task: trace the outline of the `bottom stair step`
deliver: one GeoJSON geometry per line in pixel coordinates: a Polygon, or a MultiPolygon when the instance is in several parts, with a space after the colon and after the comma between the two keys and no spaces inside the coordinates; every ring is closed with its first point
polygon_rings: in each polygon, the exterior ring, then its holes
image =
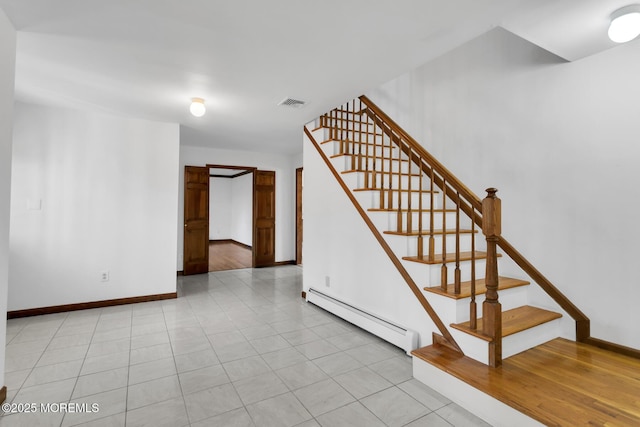
{"type": "MultiPolygon", "coordinates": [[[[502,312],[502,338],[534,327],[562,317],[563,316],[559,313],[531,306],[524,306],[502,312]]],[[[451,324],[451,327],[470,334],[487,341],[492,339],[482,333],[482,325],[483,327],[482,317],[477,320],[477,330],[471,329],[468,322],[456,324],[451,324]]]]}

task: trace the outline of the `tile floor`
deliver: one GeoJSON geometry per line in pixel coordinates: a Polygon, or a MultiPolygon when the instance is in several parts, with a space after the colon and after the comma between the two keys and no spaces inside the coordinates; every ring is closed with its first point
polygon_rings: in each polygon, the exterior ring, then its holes
{"type": "Polygon", "coordinates": [[[0,419],[0,426],[222,426],[478,426],[486,423],[412,378],[411,358],[395,347],[301,299],[302,271],[297,265],[273,268],[237,270],[178,278],[178,299],[10,320],[7,329],[6,370],[7,402],[40,403],[66,402],[98,404],[99,412],[5,414],[0,419]]]}

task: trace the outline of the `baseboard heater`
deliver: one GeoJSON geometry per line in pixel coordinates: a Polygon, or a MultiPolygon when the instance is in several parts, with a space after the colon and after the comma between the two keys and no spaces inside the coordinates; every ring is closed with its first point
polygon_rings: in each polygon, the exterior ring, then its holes
{"type": "Polygon", "coordinates": [[[379,337],[384,340],[401,348],[408,354],[418,347],[418,332],[410,330],[350,304],[346,303],[312,288],[310,288],[306,294],[307,301],[312,303],[357,326],[379,337]]]}

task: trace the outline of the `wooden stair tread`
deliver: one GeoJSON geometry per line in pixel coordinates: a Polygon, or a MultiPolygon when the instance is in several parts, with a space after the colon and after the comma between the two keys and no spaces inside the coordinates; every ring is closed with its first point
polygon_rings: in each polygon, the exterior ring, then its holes
{"type": "MultiPolygon", "coordinates": [[[[435,254],[433,260],[429,260],[428,254],[420,258],[416,256],[404,257],[401,259],[408,261],[417,262],[432,265],[436,264],[440,264],[443,262],[443,258],[442,254],[435,254]]],[[[460,252],[460,261],[468,261],[472,259],[472,251],[466,252],[460,252]]],[[[446,256],[447,263],[451,263],[455,262],[456,257],[456,253],[447,253],[446,256]]],[[[475,259],[485,259],[487,256],[486,252],[479,251],[475,251],[475,259]]],[[[499,253],[498,256],[502,256],[499,253]]]]}
{"type": "MultiPolygon", "coordinates": [[[[395,235],[404,236],[419,236],[421,233],[423,237],[429,237],[430,232],[428,230],[424,230],[421,232],[418,230],[414,230],[410,231],[384,231],[383,234],[395,235]]],[[[433,235],[450,234],[455,234],[457,229],[447,229],[445,230],[439,229],[437,230],[433,230],[433,235]]],[[[465,234],[472,233],[471,229],[460,229],[459,232],[465,234]]],[[[477,234],[478,230],[473,231],[477,234]]]]}
{"type": "MultiPolygon", "coordinates": [[[[398,191],[402,192],[421,193],[431,193],[431,191],[429,190],[424,190],[424,188],[421,192],[419,189],[399,189],[401,190],[395,189],[391,189],[392,192],[398,192],[398,191]]],[[[352,190],[356,192],[363,191],[391,191],[387,188],[356,188],[358,189],[354,189],[352,190]]],[[[432,193],[437,193],[437,190],[432,193]]]]}
{"type": "Polygon", "coordinates": [[[640,407],[636,399],[640,394],[640,379],[637,374],[640,370],[640,360],[610,352],[585,344],[558,338],[503,360],[502,367],[492,368],[441,345],[434,345],[415,350],[411,353],[421,360],[445,372],[545,425],[567,426],[578,425],[640,425],[640,407]],[[618,370],[620,360],[624,360],[625,371],[618,370]],[[634,370],[636,375],[626,375],[634,370]]]}
{"type": "MultiPolygon", "coordinates": [[[[526,305],[502,312],[502,336],[503,338],[562,317],[560,313],[555,312],[526,305]]],[[[469,322],[465,322],[457,324],[451,324],[452,327],[480,338],[490,341],[491,339],[482,334],[482,318],[477,318],[477,329],[474,330],[469,327],[469,322]]]]}
{"type": "MultiPolygon", "coordinates": [[[[332,110],[339,113],[350,114],[356,116],[361,116],[365,109],[364,108],[361,110],[356,111],[350,110],[346,110],[343,108],[335,108],[332,110]]],[[[340,120],[340,118],[337,119],[340,120]]]]}
{"type": "Polygon", "coordinates": [[[348,169],[350,170],[345,170],[340,173],[345,174],[347,174],[360,172],[361,173],[374,173],[380,175],[390,175],[397,176],[399,175],[405,177],[405,176],[418,177],[422,177],[423,175],[419,173],[415,173],[409,174],[404,172],[399,174],[398,174],[397,170],[396,172],[383,171],[385,172],[377,171],[358,170],[356,169],[348,169]]]}
{"type": "MultiPolygon", "coordinates": [[[[454,299],[461,299],[471,297],[471,281],[466,281],[460,283],[460,293],[455,295],[455,284],[447,284],[447,291],[443,291],[440,286],[429,287],[425,287],[424,290],[433,293],[454,299]]],[[[499,276],[498,281],[498,289],[503,290],[523,286],[529,285],[530,282],[518,279],[499,276]]],[[[476,295],[486,294],[486,289],[485,278],[476,279],[476,295]]]]}
{"type": "MultiPolygon", "coordinates": [[[[369,208],[368,211],[373,212],[390,212],[397,213],[399,209],[395,208],[369,208]]],[[[456,212],[456,208],[452,208],[446,209],[439,208],[437,209],[433,209],[434,212],[456,212]]],[[[399,210],[403,213],[406,213],[410,210],[406,208],[403,208],[399,210]]],[[[422,213],[426,213],[430,212],[430,209],[426,208],[424,208],[422,213]]],[[[417,209],[411,209],[412,212],[419,213],[417,209]]]]}
{"type": "MultiPolygon", "coordinates": [[[[399,160],[402,162],[406,162],[410,161],[406,158],[403,158],[399,159],[396,157],[391,157],[393,158],[388,157],[378,156],[363,156],[363,160],[361,161],[366,162],[367,157],[370,161],[376,160],[380,160],[386,162],[390,160],[395,162],[399,160]]],[[[358,156],[358,154],[350,153],[342,153],[338,154],[335,154],[328,157],[331,158],[336,158],[345,156],[356,157],[358,156]]],[[[361,172],[366,172],[363,170],[361,170],[361,172]]],[[[369,171],[372,172],[374,171],[369,171]]]]}
{"type": "MultiPolygon", "coordinates": [[[[336,142],[340,143],[343,142],[349,144],[359,144],[365,146],[373,146],[377,147],[397,149],[398,147],[395,145],[390,145],[375,143],[372,141],[367,142],[365,141],[358,141],[346,139],[337,139],[331,138],[320,142],[321,145],[326,144],[332,142],[336,142]]],[[[375,134],[378,136],[382,136],[382,134],[375,134]]],[[[344,153],[347,154],[355,154],[353,153],[344,153]]]]}

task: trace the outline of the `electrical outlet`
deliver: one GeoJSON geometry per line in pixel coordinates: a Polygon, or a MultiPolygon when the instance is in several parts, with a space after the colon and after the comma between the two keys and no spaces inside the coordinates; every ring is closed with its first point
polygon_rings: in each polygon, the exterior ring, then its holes
{"type": "Polygon", "coordinates": [[[104,270],[99,273],[101,282],[105,282],[109,281],[110,277],[110,274],[108,270],[104,270]]]}
{"type": "Polygon", "coordinates": [[[331,277],[327,276],[325,278],[325,287],[329,287],[331,286],[330,282],[330,278],[331,277]]]}

